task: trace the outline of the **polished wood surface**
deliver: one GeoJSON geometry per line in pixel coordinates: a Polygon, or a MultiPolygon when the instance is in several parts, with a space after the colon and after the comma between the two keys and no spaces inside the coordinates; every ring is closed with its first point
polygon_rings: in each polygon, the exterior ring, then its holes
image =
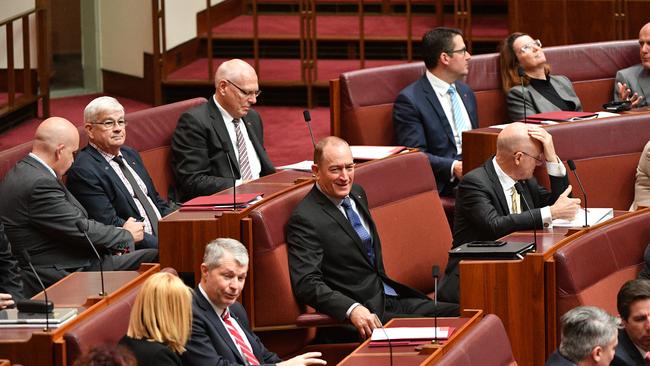
{"type": "MultiPolygon", "coordinates": [[[[443,346],[428,354],[418,351],[414,345],[402,346],[392,346],[392,359],[391,361],[390,350],[388,346],[370,347],[370,340],[367,340],[359,346],[356,350],[341,361],[338,365],[343,366],[361,366],[370,365],[374,366],[385,365],[431,365],[449,350],[457,341],[463,337],[465,333],[479,322],[483,317],[483,311],[479,310],[465,310],[460,318],[438,318],[438,326],[446,326],[455,327],[454,331],[448,340],[444,342],[443,346]]],[[[433,318],[396,318],[388,322],[384,327],[433,327],[433,318]]]]}
{"type": "MultiPolygon", "coordinates": [[[[97,297],[100,288],[98,272],[77,272],[56,283],[48,288],[48,298],[58,307],[66,306],[77,308],[79,312],[77,316],[58,328],[52,328],[47,332],[40,328],[14,328],[2,327],[0,334],[0,356],[7,357],[17,364],[41,366],[57,365],[66,366],[65,342],[63,336],[67,331],[86,319],[100,312],[114,302],[143,283],[149,276],[160,270],[160,264],[144,264],[136,271],[112,272],[105,272],[105,280],[107,285],[111,283],[107,289],[108,295],[104,297],[97,297]]],[[[32,299],[43,299],[42,292],[32,299]]]]}
{"type": "Polygon", "coordinates": [[[479,128],[463,132],[463,171],[468,172],[482,165],[485,161],[496,153],[496,141],[500,129],[492,128],[479,128]]]}

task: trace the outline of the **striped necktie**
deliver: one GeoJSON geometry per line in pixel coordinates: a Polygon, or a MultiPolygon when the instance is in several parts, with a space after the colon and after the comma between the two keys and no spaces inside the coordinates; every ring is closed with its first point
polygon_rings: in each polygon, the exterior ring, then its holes
{"type": "Polygon", "coordinates": [[[463,112],[463,104],[457,92],[454,84],[451,84],[448,90],[451,98],[452,108],[453,115],[454,121],[458,135],[461,136],[462,141],[462,132],[466,131],[471,130],[471,126],[469,122],[465,117],[465,115],[463,112]]]}
{"type": "Polygon", "coordinates": [[[226,309],[222,316],[223,321],[228,331],[232,337],[235,341],[242,354],[250,365],[261,365],[257,359],[252,350],[244,340],[240,333],[234,325],[228,309],[226,309]]]}
{"type": "Polygon", "coordinates": [[[241,130],[240,119],[233,119],[234,124],[237,143],[237,147],[239,155],[239,160],[240,176],[242,180],[247,181],[252,179],[252,174],[247,152],[246,144],[241,130]]]}

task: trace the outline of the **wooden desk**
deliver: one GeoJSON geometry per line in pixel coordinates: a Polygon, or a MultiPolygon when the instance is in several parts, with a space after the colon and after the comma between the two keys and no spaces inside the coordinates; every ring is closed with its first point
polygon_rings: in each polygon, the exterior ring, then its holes
{"type": "MultiPolygon", "coordinates": [[[[143,264],[138,271],[110,272],[105,272],[105,280],[109,294],[105,297],[97,297],[100,288],[98,272],[77,272],[70,275],[48,288],[48,298],[58,307],[66,306],[77,307],[79,312],[76,317],[58,328],[52,328],[49,332],[45,332],[40,328],[1,328],[0,333],[0,356],[7,357],[15,363],[33,366],[48,366],[52,365],[65,366],[66,362],[65,342],[63,336],[66,331],[85,319],[101,311],[125,294],[139,286],[151,275],[160,270],[160,264],[143,264]]],[[[36,299],[42,299],[42,292],[32,298],[36,299]]]]}
{"type": "MultiPolygon", "coordinates": [[[[536,252],[527,254],[522,260],[502,260],[460,261],[460,309],[471,308],[482,309],[487,313],[493,313],[501,318],[511,341],[514,357],[520,365],[544,365],[546,356],[557,347],[557,320],[555,312],[555,291],[554,284],[555,272],[550,263],[556,250],[587,233],[627,218],[636,213],[627,213],[617,212],[615,219],[581,230],[571,230],[564,228],[547,229],[538,231],[536,252]]],[[[519,241],[533,241],[532,230],[508,235],[502,240],[519,241]]]]}
{"type": "MultiPolygon", "coordinates": [[[[369,347],[370,340],[367,340],[363,343],[353,352],[340,362],[338,366],[364,366],[369,365],[376,366],[397,364],[408,365],[431,365],[443,355],[471,328],[477,324],[483,317],[483,311],[479,310],[465,310],[462,317],[458,318],[438,318],[438,326],[450,326],[456,328],[446,343],[440,348],[429,354],[422,354],[415,350],[415,346],[392,346],[393,363],[390,359],[390,351],[388,347],[369,347]]],[[[389,321],[385,327],[429,327],[433,326],[433,318],[399,318],[389,321]]]]}

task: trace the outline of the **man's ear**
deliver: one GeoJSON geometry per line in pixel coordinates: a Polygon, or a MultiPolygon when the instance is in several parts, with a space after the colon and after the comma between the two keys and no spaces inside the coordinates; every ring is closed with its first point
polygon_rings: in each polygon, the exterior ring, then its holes
{"type": "Polygon", "coordinates": [[[313,176],[318,177],[319,169],[319,168],[316,164],[312,164],[311,169],[313,176]]]}
{"type": "Polygon", "coordinates": [[[441,63],[445,65],[449,65],[450,59],[449,55],[445,52],[442,52],[440,55],[439,59],[439,63],[441,63]]]}
{"type": "Polygon", "coordinates": [[[595,362],[597,363],[602,359],[603,355],[603,349],[601,346],[597,346],[593,348],[590,354],[591,359],[595,362]]]}

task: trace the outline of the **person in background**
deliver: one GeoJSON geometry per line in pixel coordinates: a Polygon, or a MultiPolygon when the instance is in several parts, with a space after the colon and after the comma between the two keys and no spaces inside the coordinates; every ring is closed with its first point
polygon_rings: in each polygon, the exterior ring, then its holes
{"type": "Polygon", "coordinates": [[[4,227],[2,223],[0,223],[0,310],[9,307],[14,306],[17,299],[23,298],[23,286],[16,260],[14,258],[11,252],[11,246],[4,232],[4,227]]]}
{"type": "Polygon", "coordinates": [[[617,345],[614,358],[611,364],[613,366],[647,366],[650,362],[650,280],[644,279],[637,279],[626,282],[620,289],[617,296],[617,309],[622,322],[623,327],[618,331],[618,345],[617,345]]]}
{"type": "Polygon", "coordinates": [[[647,98],[650,94],[650,21],[641,28],[639,33],[640,63],[617,72],[616,77],[616,82],[614,88],[614,101],[622,101],[626,100],[631,102],[632,107],[643,107],[648,105],[647,98]]]}
{"type": "Polygon", "coordinates": [[[119,346],[104,344],[92,348],[83,354],[74,362],[73,366],[139,366],[133,354],[129,350],[122,346],[119,346]]]}

